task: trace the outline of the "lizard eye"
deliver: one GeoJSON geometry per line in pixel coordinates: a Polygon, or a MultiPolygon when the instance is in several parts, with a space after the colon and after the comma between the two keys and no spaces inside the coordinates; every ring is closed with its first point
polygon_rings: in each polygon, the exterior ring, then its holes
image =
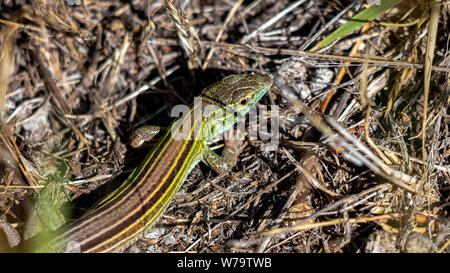
{"type": "Polygon", "coordinates": [[[241,105],[245,105],[248,104],[249,100],[248,98],[244,99],[240,102],[241,105]]]}

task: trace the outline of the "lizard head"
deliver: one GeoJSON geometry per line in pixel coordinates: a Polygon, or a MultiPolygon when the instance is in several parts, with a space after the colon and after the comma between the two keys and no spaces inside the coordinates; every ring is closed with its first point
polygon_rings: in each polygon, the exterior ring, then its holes
{"type": "Polygon", "coordinates": [[[213,136],[221,133],[227,130],[234,124],[243,118],[270,88],[272,84],[272,79],[267,76],[259,74],[243,74],[239,75],[230,75],[218,82],[209,86],[203,90],[201,96],[204,101],[204,109],[211,105],[213,110],[205,111],[209,113],[204,120],[205,125],[210,130],[209,136],[213,136]]]}

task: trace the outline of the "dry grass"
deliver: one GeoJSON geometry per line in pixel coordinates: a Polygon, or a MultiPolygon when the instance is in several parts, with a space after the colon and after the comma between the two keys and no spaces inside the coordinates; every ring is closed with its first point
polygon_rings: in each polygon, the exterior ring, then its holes
{"type": "MultiPolygon", "coordinates": [[[[127,251],[167,252],[176,251],[208,252],[448,252],[449,230],[448,210],[450,185],[449,98],[450,89],[449,26],[450,7],[447,2],[433,9],[421,1],[404,1],[382,17],[324,48],[317,48],[316,44],[354,14],[354,1],[278,1],[274,0],[234,1],[81,1],[81,5],[66,5],[75,1],[38,0],[30,1],[2,1],[0,5],[0,134],[0,205],[1,227],[10,239],[23,232],[31,199],[35,198],[42,187],[33,154],[50,154],[46,143],[56,135],[58,152],[49,155],[50,159],[66,160],[73,178],[63,186],[79,211],[86,209],[99,198],[100,193],[116,186],[145,155],[146,150],[133,150],[129,146],[131,132],[143,124],[166,125],[170,123],[170,109],[177,104],[189,104],[202,88],[228,74],[255,72],[272,75],[275,85],[259,104],[279,106],[280,133],[279,148],[273,151],[267,142],[247,140],[238,165],[229,175],[219,177],[203,165],[195,167],[157,226],[127,251]],[[383,25],[387,21],[394,23],[416,23],[403,26],[383,25]]],[[[0,251],[8,251],[7,240],[0,231],[0,251]]]]}

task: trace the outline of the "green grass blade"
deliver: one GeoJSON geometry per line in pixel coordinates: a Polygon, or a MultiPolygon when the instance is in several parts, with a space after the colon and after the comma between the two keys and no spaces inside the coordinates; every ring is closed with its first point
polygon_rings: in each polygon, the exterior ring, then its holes
{"type": "Polygon", "coordinates": [[[362,11],[356,15],[349,21],[340,27],[320,42],[319,44],[320,48],[329,44],[338,38],[342,37],[356,29],[360,27],[378,17],[384,13],[388,10],[396,5],[403,0],[381,0],[379,4],[373,4],[368,8],[362,11]]]}

